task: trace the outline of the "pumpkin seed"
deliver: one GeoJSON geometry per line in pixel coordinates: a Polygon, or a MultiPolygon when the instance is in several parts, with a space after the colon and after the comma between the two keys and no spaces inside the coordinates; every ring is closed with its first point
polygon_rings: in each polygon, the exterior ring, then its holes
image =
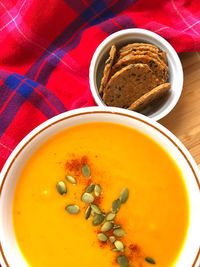
{"type": "Polygon", "coordinates": [[[110,236],[109,239],[111,243],[114,243],[116,239],[114,236],[110,236]]]}
{"type": "Polygon", "coordinates": [[[94,184],[90,184],[86,189],[86,193],[92,193],[94,190],[95,185],[94,184]]]}
{"type": "Polygon", "coordinates": [[[118,225],[114,225],[113,228],[114,229],[119,229],[121,227],[118,223],[118,225]]]}
{"type": "Polygon", "coordinates": [[[94,225],[92,226],[97,226],[101,224],[104,220],[105,219],[105,215],[103,214],[95,214],[93,218],[92,224],[94,225]]]}
{"type": "Polygon", "coordinates": [[[91,213],[91,206],[88,206],[85,213],[85,218],[86,220],[90,217],[91,213]]]}
{"type": "Polygon", "coordinates": [[[102,213],[100,209],[97,205],[93,204],[91,204],[91,208],[93,212],[97,214],[101,214],[102,213]]]}
{"type": "Polygon", "coordinates": [[[82,196],[81,200],[85,203],[87,203],[88,204],[93,202],[94,200],[93,194],[92,196],[90,193],[84,193],[82,196]]]}
{"type": "Polygon", "coordinates": [[[112,220],[116,217],[116,213],[113,213],[111,212],[107,214],[106,219],[107,221],[111,221],[112,220]]]}
{"type": "Polygon", "coordinates": [[[101,230],[102,232],[106,232],[112,229],[114,224],[111,222],[107,222],[109,221],[106,222],[102,225],[101,230]]]}
{"type": "Polygon", "coordinates": [[[94,216],[95,214],[95,213],[92,209],[91,211],[91,215],[94,216]]]}
{"type": "Polygon", "coordinates": [[[120,229],[115,229],[113,232],[114,235],[118,237],[123,237],[126,233],[123,229],[119,228],[120,229]]]}
{"type": "Polygon", "coordinates": [[[126,256],[122,255],[121,255],[117,257],[117,261],[120,266],[123,267],[129,267],[129,262],[126,256]]]}
{"type": "Polygon", "coordinates": [[[56,187],[58,192],[62,195],[66,194],[67,192],[67,188],[64,182],[62,181],[61,181],[57,183],[56,187]]]}
{"type": "Polygon", "coordinates": [[[120,252],[120,250],[116,248],[113,248],[112,251],[116,252],[120,252]]]}
{"type": "Polygon", "coordinates": [[[115,247],[121,251],[122,253],[124,250],[124,246],[122,242],[118,240],[114,242],[115,247]]]}
{"type": "Polygon", "coordinates": [[[82,167],[82,174],[87,178],[89,178],[91,176],[91,172],[89,166],[86,164],[85,163],[82,167]]]}
{"type": "Polygon", "coordinates": [[[151,264],[156,264],[155,260],[154,259],[150,257],[146,257],[145,260],[146,261],[151,264]]]}
{"type": "Polygon", "coordinates": [[[76,180],[73,176],[69,175],[66,176],[67,181],[75,185],[76,184],[76,180]]]}
{"type": "Polygon", "coordinates": [[[99,233],[98,235],[98,239],[102,242],[106,242],[108,239],[106,235],[102,233],[99,233]]]}
{"type": "Polygon", "coordinates": [[[119,199],[115,200],[112,204],[112,213],[117,213],[120,208],[120,200],[119,199]]]}
{"type": "Polygon", "coordinates": [[[127,201],[129,196],[129,192],[127,188],[123,188],[120,194],[120,201],[122,204],[126,202],[127,201]]]}
{"type": "Polygon", "coordinates": [[[95,184],[94,192],[95,196],[98,196],[96,197],[100,196],[101,192],[101,188],[99,184],[97,184],[96,186],[95,184]]]}
{"type": "Polygon", "coordinates": [[[73,204],[66,206],[66,208],[65,208],[67,212],[71,214],[75,214],[79,213],[79,209],[80,210],[78,206],[73,204]]]}

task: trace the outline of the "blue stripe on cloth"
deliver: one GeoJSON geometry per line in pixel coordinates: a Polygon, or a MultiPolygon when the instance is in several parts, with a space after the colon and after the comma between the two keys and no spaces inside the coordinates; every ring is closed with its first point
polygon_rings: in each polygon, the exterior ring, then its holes
{"type": "Polygon", "coordinates": [[[96,18],[92,20],[89,24],[91,26],[93,26],[101,23],[102,21],[103,20],[99,17],[96,17],[96,18]]]}
{"type": "Polygon", "coordinates": [[[64,105],[61,101],[52,91],[45,87],[41,85],[36,82],[29,79],[26,79],[25,82],[29,84],[33,87],[37,88],[37,89],[41,94],[45,96],[45,97],[59,113],[62,113],[68,110],[66,108],[64,105]]]}
{"type": "MultiPolygon", "coordinates": [[[[116,2],[112,7],[112,13],[113,11],[116,15],[120,13],[124,10],[128,8],[136,2],[139,0],[120,0],[116,2]]],[[[110,2],[110,0],[104,0],[104,1],[107,5],[107,2],[110,2]]]]}
{"type": "Polygon", "coordinates": [[[13,89],[9,88],[6,84],[2,84],[0,88],[0,109],[2,108],[5,103],[12,93],[13,91],[13,89]]]}
{"type": "MultiPolygon", "coordinates": [[[[99,8],[101,5],[106,7],[105,1],[98,1],[98,0],[93,2],[90,6],[84,4],[82,0],[75,0],[77,1],[71,0],[64,0],[74,11],[80,14],[83,18],[87,17],[87,14],[92,14],[93,17],[96,16],[96,13],[99,8]]],[[[102,13],[104,14],[100,14],[97,16],[101,17],[103,15],[102,21],[104,21],[106,19],[111,17],[112,16],[114,16],[109,8],[106,8],[105,12],[102,13]],[[106,13],[110,14],[109,15],[109,16],[106,16],[106,13]]],[[[101,13],[101,10],[100,11],[101,13]]]]}
{"type": "Polygon", "coordinates": [[[26,79],[26,82],[32,86],[33,87],[37,87],[38,85],[38,83],[34,81],[33,81],[30,79],[26,79]]]}
{"type": "MultiPolygon", "coordinates": [[[[0,115],[0,122],[1,120],[0,129],[0,138],[9,126],[12,121],[15,117],[17,113],[20,109],[23,104],[25,103],[26,99],[21,95],[16,92],[9,102],[8,103],[3,111],[0,115]]],[[[29,97],[29,102],[32,104],[41,112],[48,118],[50,118],[58,114],[48,105],[48,104],[41,96],[34,91],[33,90],[29,97]]]]}
{"type": "MultiPolygon", "coordinates": [[[[106,20],[105,22],[98,25],[98,26],[101,30],[105,32],[109,35],[117,31],[121,30],[121,28],[114,23],[112,23],[114,22],[110,20],[106,20]]],[[[112,19],[113,21],[113,18],[112,19]]]]}
{"type": "MultiPolygon", "coordinates": [[[[60,60],[59,59],[54,57],[50,57],[45,63],[38,76],[37,81],[38,83],[45,84],[47,83],[50,75],[58,64],[59,64],[60,60]]],[[[63,50],[61,50],[59,54],[60,55],[62,55],[62,58],[64,54],[65,56],[65,51],[63,50]]]]}
{"type": "MultiPolygon", "coordinates": [[[[54,52],[57,48],[63,46],[66,42],[66,41],[70,39],[79,28],[81,28],[85,21],[81,16],[80,16],[76,18],[60,35],[47,49],[41,56],[29,69],[26,74],[26,76],[33,80],[34,80],[39,68],[49,55],[54,52]]],[[[51,56],[56,58],[56,56],[52,55],[51,56]]]]}
{"type": "Polygon", "coordinates": [[[45,97],[58,112],[58,113],[62,113],[68,110],[66,108],[64,105],[61,101],[52,91],[45,87],[41,85],[36,82],[29,79],[26,79],[25,82],[29,84],[33,87],[37,88],[37,89],[41,94],[45,96],[45,97]]]}
{"type": "Polygon", "coordinates": [[[23,83],[17,91],[17,92],[25,98],[27,99],[30,95],[33,90],[33,88],[27,84],[25,83],[23,83]]]}
{"type": "Polygon", "coordinates": [[[8,87],[14,90],[17,88],[22,81],[17,78],[17,77],[10,75],[4,82],[8,87]]]}
{"type": "MultiPolygon", "coordinates": [[[[80,38],[77,39],[79,40],[76,44],[72,39],[68,45],[69,45],[70,49],[64,49],[65,53],[61,56],[57,55],[61,52],[57,52],[63,48],[58,49],[55,53],[56,48],[63,46],[74,34],[77,30],[77,29],[82,27],[86,23],[82,16],[86,10],[90,10],[92,6],[89,6],[84,12],[80,14],[80,16],[75,19],[63,32],[48,48],[42,55],[31,67],[26,74],[29,78],[34,79],[43,62],[47,59],[49,55],[48,51],[55,52],[50,57],[57,57],[57,59],[53,60],[53,65],[50,67],[46,66],[49,65],[45,63],[41,70],[44,74],[38,76],[37,81],[44,85],[47,83],[50,76],[52,72],[66,53],[72,49],[73,49],[79,44],[80,38]],[[42,71],[43,67],[46,70],[42,71]]],[[[95,0],[92,4],[93,10],[97,10],[100,14],[96,14],[94,13],[94,17],[92,21],[87,22],[84,29],[88,28],[88,24],[90,26],[96,25],[102,21],[97,19],[99,17],[104,21],[114,16],[112,5],[110,8],[106,8],[105,3],[101,0],[95,0]]],[[[65,0],[70,7],[75,7],[74,1],[70,0],[65,0]]],[[[124,8],[128,6],[123,4],[118,12],[122,12],[124,8]]],[[[88,16],[88,13],[91,17],[91,11],[85,14],[88,16]]],[[[113,22],[113,28],[118,29],[113,22]]],[[[76,34],[77,35],[81,34],[79,30],[76,34]]],[[[128,1],[130,5],[131,5],[131,1],[128,1]]],[[[49,61],[52,63],[52,60],[49,61]]],[[[107,33],[107,29],[105,32],[107,33]]],[[[127,2],[127,0],[124,1],[127,2]]],[[[109,23],[112,24],[112,22],[109,23]]],[[[77,11],[77,6],[76,9],[77,11]]]]}
{"type": "Polygon", "coordinates": [[[25,79],[25,77],[17,73],[12,73],[14,76],[20,78],[21,80],[25,79]]]}
{"type": "Polygon", "coordinates": [[[28,101],[33,105],[39,110],[40,110],[40,112],[44,114],[48,119],[58,114],[49,106],[49,105],[42,96],[37,93],[36,91],[32,91],[32,92],[29,97],[28,101]]]}
{"type": "Polygon", "coordinates": [[[136,28],[136,26],[133,22],[133,21],[128,15],[124,14],[119,16],[118,16],[113,19],[121,26],[121,27],[125,29],[132,28],[136,28]]]}
{"type": "Polygon", "coordinates": [[[66,107],[64,105],[58,97],[52,92],[45,87],[40,85],[37,88],[39,92],[41,92],[44,96],[45,94],[46,99],[50,102],[59,113],[62,113],[67,111],[66,107]]]}
{"type": "Polygon", "coordinates": [[[25,101],[26,99],[17,93],[14,94],[14,95],[8,103],[5,108],[0,115],[0,119],[1,123],[0,124],[0,138],[2,135],[9,126],[12,121],[16,115],[18,111],[25,101]]]}
{"type": "MultiPolygon", "coordinates": [[[[39,76],[38,74],[37,82],[38,82],[42,84],[46,84],[51,74],[59,63],[60,61],[56,58],[51,56],[45,63],[41,70],[39,76]]],[[[90,26],[95,25],[99,23],[98,27],[105,31],[108,35],[121,29],[121,27],[117,27],[112,21],[108,20],[110,14],[107,9],[105,12],[106,15],[105,18],[106,21],[102,23],[99,17],[96,17],[93,21],[89,23],[90,26]]],[[[59,58],[63,58],[66,54],[68,52],[73,49],[79,44],[82,34],[82,32],[86,29],[83,29],[79,31],[79,32],[66,46],[61,49],[60,49],[55,53],[57,54],[59,58]]],[[[127,20],[127,25],[131,25],[132,22],[132,27],[136,26],[133,24],[131,19],[127,16],[126,15],[126,20],[123,16],[124,21],[123,23],[125,24],[127,20]]],[[[118,21],[121,23],[121,20],[118,21]]]]}
{"type": "MultiPolygon", "coordinates": [[[[37,79],[37,82],[42,84],[46,84],[47,83],[50,76],[53,71],[59,63],[60,62],[57,58],[53,57],[49,57],[49,58],[45,63],[37,79]]],[[[58,53],[59,57],[61,58],[66,55],[66,53],[75,47],[78,42],[79,44],[82,34],[82,32],[85,30],[83,29],[81,30],[80,30],[78,34],[76,34],[74,38],[73,38],[71,42],[62,49],[59,49],[57,53],[58,53]]]]}
{"type": "Polygon", "coordinates": [[[125,15],[122,15],[118,16],[111,19],[117,23],[115,24],[109,20],[108,20],[104,23],[98,25],[98,27],[108,34],[111,34],[119,30],[124,29],[131,28],[135,28],[136,26],[133,22],[131,18],[129,16],[125,15]],[[118,25],[120,26],[117,26],[118,25]]]}
{"type": "Polygon", "coordinates": [[[22,82],[21,78],[20,80],[16,77],[12,75],[10,75],[4,80],[4,84],[0,87],[0,109],[1,109],[12,94],[14,90],[16,90],[22,82]]]}
{"type": "Polygon", "coordinates": [[[87,5],[81,0],[64,0],[65,4],[66,2],[69,7],[70,5],[70,9],[71,8],[78,14],[79,14],[85,11],[86,9],[87,7],[88,9],[88,5],[87,5]]]}
{"type": "Polygon", "coordinates": [[[91,10],[90,9],[86,9],[81,15],[81,17],[82,17],[87,21],[91,20],[94,16],[95,13],[91,10]]]}
{"type": "Polygon", "coordinates": [[[26,84],[22,84],[9,101],[0,115],[0,122],[1,120],[0,127],[0,136],[2,135],[9,126],[12,121],[15,117],[17,113],[20,109],[23,104],[27,101],[34,105],[36,108],[48,118],[50,118],[56,115],[58,115],[57,114],[41,95],[39,94],[26,84]]]}
{"type": "Polygon", "coordinates": [[[91,4],[91,8],[95,10],[96,13],[100,13],[101,11],[107,7],[103,0],[96,0],[91,4]]]}
{"type": "Polygon", "coordinates": [[[18,94],[19,94],[25,98],[28,99],[30,95],[35,88],[44,96],[55,109],[58,113],[62,113],[68,110],[66,108],[64,105],[58,97],[51,91],[45,87],[44,87],[40,85],[36,82],[29,79],[26,79],[24,76],[14,73],[5,79],[4,83],[0,87],[0,109],[2,108],[5,103],[9,98],[13,92],[17,89],[18,94]]]}

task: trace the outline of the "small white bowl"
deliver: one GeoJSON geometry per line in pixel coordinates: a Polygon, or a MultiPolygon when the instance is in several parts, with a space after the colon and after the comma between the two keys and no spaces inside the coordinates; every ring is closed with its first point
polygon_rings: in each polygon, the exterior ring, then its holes
{"type": "Polygon", "coordinates": [[[104,40],[97,48],[94,54],[90,65],[89,76],[90,87],[95,101],[97,105],[102,106],[106,106],[99,94],[98,88],[100,87],[100,83],[103,76],[103,72],[105,64],[105,62],[108,57],[110,48],[114,44],[119,48],[124,45],[129,43],[136,42],[151,43],[155,45],[167,53],[167,57],[169,70],[169,82],[171,83],[171,87],[170,92],[167,97],[160,101],[160,104],[145,110],[143,114],[155,120],[159,120],[165,116],[174,108],[180,97],[182,91],[183,83],[183,72],[181,63],[179,58],[176,52],[172,46],[163,38],[157,34],[147,30],[141,29],[135,28],[137,29],[128,29],[119,31],[111,35],[104,40]]]}
{"type": "Polygon", "coordinates": [[[189,225],[187,234],[183,248],[178,257],[177,261],[173,267],[198,267],[200,262],[200,242],[199,238],[200,230],[200,192],[199,194],[200,186],[199,181],[200,175],[198,167],[190,154],[181,142],[170,132],[163,126],[149,118],[135,112],[113,107],[89,107],[75,110],[63,113],[45,122],[36,128],[24,138],[12,153],[4,166],[0,175],[0,262],[2,266],[21,267],[28,267],[28,265],[23,257],[16,240],[13,227],[12,216],[12,207],[15,188],[21,172],[29,159],[38,148],[51,137],[58,133],[75,125],[92,122],[106,122],[115,123],[130,127],[139,131],[157,142],[173,159],[179,167],[183,174],[184,181],[188,192],[190,209],[189,220],[189,225]]]}

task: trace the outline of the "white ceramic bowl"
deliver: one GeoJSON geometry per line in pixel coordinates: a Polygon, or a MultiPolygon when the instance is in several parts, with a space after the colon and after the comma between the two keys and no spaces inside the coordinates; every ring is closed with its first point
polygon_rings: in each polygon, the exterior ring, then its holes
{"type": "Polygon", "coordinates": [[[12,153],[4,166],[0,177],[1,181],[0,194],[0,248],[2,259],[0,259],[2,266],[21,267],[28,267],[20,251],[15,238],[12,221],[12,205],[15,188],[20,174],[26,163],[33,153],[46,141],[51,137],[61,131],[75,125],[90,122],[112,122],[128,126],[138,130],[155,140],[167,151],[176,162],[184,174],[185,183],[189,194],[190,212],[190,220],[189,229],[183,249],[175,267],[198,267],[197,263],[199,255],[199,246],[200,242],[199,238],[200,212],[199,176],[200,178],[199,169],[188,151],[178,139],[164,127],[156,122],[140,114],[122,109],[116,108],[107,108],[91,107],[68,112],[59,115],[45,122],[39,126],[24,138],[12,153]]]}
{"type": "Polygon", "coordinates": [[[163,38],[157,34],[147,30],[141,29],[135,28],[137,29],[128,29],[119,31],[107,37],[97,48],[94,54],[90,65],[89,76],[90,87],[95,101],[97,105],[102,106],[106,106],[99,94],[98,89],[100,86],[101,79],[103,75],[103,71],[105,64],[105,62],[108,57],[110,48],[114,44],[119,48],[124,45],[129,43],[136,42],[150,43],[154,44],[162,50],[166,51],[167,55],[169,70],[169,81],[171,84],[171,89],[169,95],[164,99],[160,103],[160,104],[153,108],[147,109],[143,112],[143,114],[155,120],[159,120],[168,114],[174,107],[178,101],[180,97],[182,91],[183,83],[183,72],[181,63],[179,58],[176,52],[172,46],[163,38]]]}

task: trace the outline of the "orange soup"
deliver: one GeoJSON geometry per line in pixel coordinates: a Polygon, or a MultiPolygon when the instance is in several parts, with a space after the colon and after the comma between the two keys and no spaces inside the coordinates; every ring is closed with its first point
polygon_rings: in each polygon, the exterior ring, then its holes
{"type": "Polygon", "coordinates": [[[19,178],[16,188],[13,205],[13,222],[17,241],[23,255],[29,266],[38,267],[55,267],[74,266],[101,267],[120,266],[143,267],[153,266],[162,267],[174,266],[183,246],[189,222],[189,208],[188,197],[181,171],[168,153],[155,142],[143,134],[130,128],[116,124],[99,122],[79,125],[66,130],[54,136],[45,143],[34,153],[25,166],[19,178]],[[106,225],[107,214],[111,211],[111,218],[106,225]],[[94,189],[93,185],[88,188],[91,184],[98,185],[94,189]],[[125,263],[120,262],[124,259],[121,255],[125,257],[125,263]],[[95,226],[95,219],[99,224],[95,226]]]}

